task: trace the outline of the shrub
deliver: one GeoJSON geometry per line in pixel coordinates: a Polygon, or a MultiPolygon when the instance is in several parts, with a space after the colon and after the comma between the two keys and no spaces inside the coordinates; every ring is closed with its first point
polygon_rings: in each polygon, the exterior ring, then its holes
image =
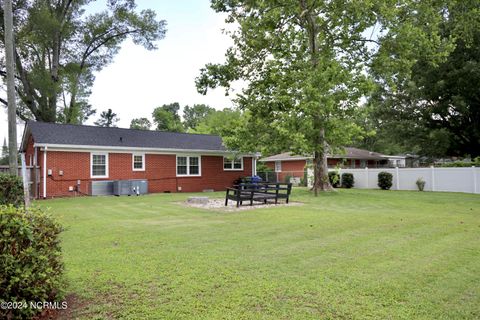
{"type": "Polygon", "coordinates": [[[417,186],[419,191],[423,191],[426,183],[423,179],[424,178],[419,178],[416,180],[416,184],[417,186]]]}
{"type": "Polygon", "coordinates": [[[393,176],[391,173],[387,172],[380,172],[378,175],[378,185],[381,189],[385,190],[389,190],[391,188],[392,184],[393,176]]]}
{"type": "Polygon", "coordinates": [[[0,174],[0,205],[8,205],[10,204],[16,207],[23,205],[24,201],[23,183],[21,178],[13,175],[5,174],[0,174]]]}
{"type": "Polygon", "coordinates": [[[328,175],[330,183],[334,188],[338,188],[340,184],[340,177],[338,173],[339,172],[334,171],[330,171],[329,173],[328,171],[328,175]]]}
{"type": "Polygon", "coordinates": [[[286,180],[283,182],[287,183],[290,183],[290,181],[292,177],[292,175],[288,174],[287,174],[284,179],[286,180]]]}
{"type": "Polygon", "coordinates": [[[59,234],[62,230],[61,226],[48,215],[37,208],[29,208],[28,214],[23,207],[16,208],[12,205],[7,206],[0,206],[0,302],[19,302],[28,304],[26,308],[8,309],[0,309],[0,318],[29,318],[36,314],[39,310],[29,307],[30,302],[54,302],[62,298],[60,291],[62,284],[63,263],[61,259],[61,254],[59,234]]]}
{"type": "Polygon", "coordinates": [[[343,173],[342,176],[342,187],[347,188],[352,188],[354,185],[354,177],[352,173],[343,173]]]}

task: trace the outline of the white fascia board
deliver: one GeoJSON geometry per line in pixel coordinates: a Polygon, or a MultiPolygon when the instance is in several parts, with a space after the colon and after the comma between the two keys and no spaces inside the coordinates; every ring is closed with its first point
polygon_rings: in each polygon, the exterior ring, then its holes
{"type": "Polygon", "coordinates": [[[406,156],[395,156],[383,155],[380,157],[391,159],[406,159],[406,156]]]}
{"type": "Polygon", "coordinates": [[[269,158],[264,159],[260,159],[257,161],[263,162],[267,162],[284,161],[293,161],[304,160],[313,159],[313,157],[301,157],[297,158],[286,158],[268,159],[269,158]]]}
{"type": "MultiPolygon", "coordinates": [[[[191,149],[173,149],[130,147],[106,146],[80,145],[49,144],[35,143],[33,147],[38,147],[43,148],[48,147],[49,151],[81,152],[100,151],[114,153],[131,153],[140,152],[152,154],[188,154],[215,155],[222,156],[226,155],[230,155],[235,152],[227,151],[213,150],[191,149]]],[[[239,154],[239,156],[250,157],[254,157],[256,154],[239,154]]]]}

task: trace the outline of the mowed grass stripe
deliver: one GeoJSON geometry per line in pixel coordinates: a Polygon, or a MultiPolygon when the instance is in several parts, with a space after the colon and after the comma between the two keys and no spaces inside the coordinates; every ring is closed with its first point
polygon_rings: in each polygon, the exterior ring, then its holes
{"type": "MultiPolygon", "coordinates": [[[[162,319],[380,319],[474,319],[480,317],[480,197],[476,195],[444,193],[367,190],[343,190],[313,198],[307,189],[294,189],[292,200],[302,202],[303,206],[272,207],[249,211],[227,212],[189,208],[181,204],[190,194],[163,194],[138,197],[110,197],[63,199],[38,202],[43,206],[48,206],[67,228],[62,236],[69,293],[77,294],[86,303],[75,312],[79,318],[162,319]]],[[[223,197],[224,193],[214,193],[210,197],[223,197]]]]}

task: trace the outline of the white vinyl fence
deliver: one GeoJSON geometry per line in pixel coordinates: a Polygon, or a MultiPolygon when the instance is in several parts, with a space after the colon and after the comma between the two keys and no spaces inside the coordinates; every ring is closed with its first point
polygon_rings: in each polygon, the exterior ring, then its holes
{"type": "Polygon", "coordinates": [[[438,191],[459,192],[480,194],[480,167],[450,168],[439,168],[431,167],[429,168],[387,168],[371,169],[367,168],[363,169],[340,169],[338,173],[352,173],[354,176],[354,188],[367,189],[373,189],[378,188],[378,173],[383,171],[391,173],[393,176],[392,190],[418,190],[416,184],[417,179],[421,178],[426,182],[424,191],[438,191]]]}

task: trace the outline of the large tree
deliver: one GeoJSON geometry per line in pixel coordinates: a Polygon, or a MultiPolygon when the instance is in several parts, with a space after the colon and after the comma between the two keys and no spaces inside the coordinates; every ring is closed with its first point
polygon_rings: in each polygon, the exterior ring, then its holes
{"type": "Polygon", "coordinates": [[[101,127],[116,127],[117,122],[120,120],[117,115],[117,114],[112,111],[112,109],[108,109],[108,110],[101,113],[99,118],[94,124],[101,127]]]}
{"type": "Polygon", "coordinates": [[[390,28],[383,40],[384,44],[372,63],[372,69],[377,81],[378,89],[371,101],[374,108],[371,116],[379,122],[379,131],[389,136],[392,140],[410,150],[414,149],[421,154],[433,157],[456,156],[468,155],[475,157],[480,155],[480,98],[479,94],[480,68],[480,1],[438,1],[434,3],[419,4],[419,10],[406,12],[399,15],[403,20],[403,28],[390,28]],[[414,37],[413,29],[433,29],[428,38],[414,37]]]}
{"type": "Polygon", "coordinates": [[[385,21],[379,36],[380,48],[372,59],[371,72],[376,81],[377,89],[371,99],[372,110],[371,119],[378,124],[377,131],[405,150],[415,151],[423,155],[435,157],[470,155],[474,157],[480,154],[480,102],[478,94],[478,85],[480,81],[480,2],[465,0],[442,0],[438,1],[406,1],[407,5],[394,7],[390,19],[385,21]]]}
{"type": "Polygon", "coordinates": [[[163,105],[154,109],[152,116],[154,122],[156,126],[156,130],[162,131],[179,132],[184,132],[185,130],[183,124],[179,115],[180,106],[178,102],[172,103],[163,105]]]}
{"type": "MultiPolygon", "coordinates": [[[[150,50],[157,48],[155,42],[164,37],[166,23],[162,20],[157,20],[155,12],[151,10],[136,11],[135,0],[108,0],[106,10],[92,14],[86,14],[86,8],[92,0],[60,0],[56,1],[46,0],[15,1],[14,12],[16,43],[15,52],[17,76],[17,92],[21,103],[17,113],[20,118],[25,119],[33,118],[37,120],[51,122],[80,123],[92,113],[92,108],[87,102],[94,79],[94,73],[110,63],[119,50],[122,42],[128,38],[150,50]]],[[[0,75],[5,76],[4,63],[0,63],[0,75]]],[[[0,102],[6,104],[5,99],[0,98],[0,102]]],[[[4,39],[2,27],[0,38],[4,39]]],[[[3,10],[0,15],[3,21],[3,10]]]]}
{"type": "Polygon", "coordinates": [[[146,130],[150,130],[150,129],[152,125],[149,119],[148,119],[144,117],[140,118],[135,118],[131,120],[130,127],[132,129],[146,130]]]}
{"type": "Polygon", "coordinates": [[[204,104],[195,104],[191,107],[187,105],[184,107],[183,114],[183,122],[186,129],[195,129],[199,122],[200,122],[204,119],[209,115],[215,111],[215,109],[204,104]]]}
{"type": "MultiPolygon", "coordinates": [[[[374,3],[358,1],[325,1],[303,0],[268,1],[238,1],[216,0],[211,2],[214,10],[228,14],[227,22],[238,24],[239,29],[230,33],[235,45],[226,51],[226,64],[207,64],[196,81],[199,92],[206,94],[208,88],[223,86],[228,88],[235,80],[245,80],[246,87],[236,101],[241,110],[249,110],[251,121],[261,121],[263,131],[277,138],[269,143],[281,144],[296,153],[314,155],[314,191],[331,189],[327,173],[326,153],[349,142],[359,127],[352,122],[353,113],[367,87],[363,58],[368,49],[366,44],[372,41],[365,31],[376,22],[374,3]]],[[[257,141],[264,141],[259,130],[257,141]]]]}

